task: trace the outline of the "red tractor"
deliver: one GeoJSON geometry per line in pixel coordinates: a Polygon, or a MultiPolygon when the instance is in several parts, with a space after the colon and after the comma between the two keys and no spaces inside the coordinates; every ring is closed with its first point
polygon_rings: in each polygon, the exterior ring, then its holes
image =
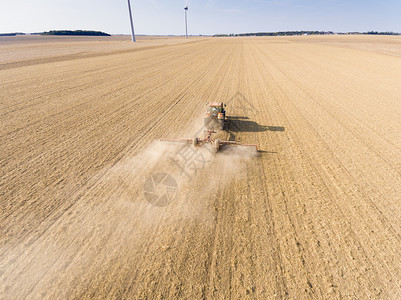
{"type": "Polygon", "coordinates": [[[208,107],[204,120],[204,124],[207,129],[213,129],[217,128],[221,130],[223,130],[224,129],[226,117],[225,114],[226,113],[224,108],[226,105],[221,102],[210,102],[206,104],[208,105],[208,107]]]}
{"type": "Polygon", "coordinates": [[[217,152],[223,148],[228,147],[236,146],[251,147],[256,149],[256,151],[259,151],[257,144],[241,144],[237,142],[233,141],[229,141],[212,138],[212,134],[216,133],[213,128],[217,125],[221,131],[224,127],[226,118],[225,113],[225,104],[217,102],[210,102],[206,104],[209,106],[204,120],[206,129],[207,137],[179,138],[173,139],[165,138],[161,138],[160,141],[166,142],[170,142],[187,144],[191,144],[195,147],[201,147],[207,145],[213,145],[215,151],[217,152]]]}

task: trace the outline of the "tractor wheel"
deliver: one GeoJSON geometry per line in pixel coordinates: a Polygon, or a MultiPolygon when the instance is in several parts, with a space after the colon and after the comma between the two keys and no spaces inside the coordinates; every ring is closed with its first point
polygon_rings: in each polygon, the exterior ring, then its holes
{"type": "Polygon", "coordinates": [[[214,142],[214,149],[216,153],[220,150],[220,140],[218,139],[217,138],[214,142]]]}
{"type": "Polygon", "coordinates": [[[196,137],[192,139],[192,144],[193,146],[197,146],[198,144],[198,138],[196,137]]]}

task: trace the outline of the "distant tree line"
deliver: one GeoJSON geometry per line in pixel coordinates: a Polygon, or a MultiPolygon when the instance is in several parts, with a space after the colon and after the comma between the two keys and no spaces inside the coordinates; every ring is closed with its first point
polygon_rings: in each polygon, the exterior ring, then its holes
{"type": "Polygon", "coordinates": [[[372,31],[368,31],[370,32],[365,32],[362,34],[375,35],[401,35],[401,33],[391,32],[382,32],[372,31]]]}
{"type": "MultiPolygon", "coordinates": [[[[334,32],[330,31],[283,31],[281,32],[262,32],[254,33],[226,34],[218,34],[214,35],[214,37],[247,36],[284,36],[305,35],[328,35],[335,34],[334,32]]],[[[401,33],[389,32],[384,32],[371,31],[367,32],[360,33],[360,32],[338,33],[339,34],[358,34],[379,35],[401,35],[401,33]]]]}
{"type": "Polygon", "coordinates": [[[21,35],[25,35],[25,33],[0,33],[0,36],[12,36],[21,35]]]}
{"type": "Polygon", "coordinates": [[[223,36],[283,36],[304,35],[318,35],[329,34],[333,34],[333,32],[315,31],[282,31],[278,32],[266,32],[250,33],[230,34],[217,34],[213,36],[219,37],[218,36],[222,37],[223,36]]]}
{"type": "Polygon", "coordinates": [[[329,34],[333,34],[333,32],[313,31],[286,31],[282,32],[265,32],[253,33],[249,33],[237,34],[237,36],[252,36],[250,35],[259,36],[284,36],[303,35],[318,35],[329,34]]]}
{"type": "Polygon", "coordinates": [[[73,31],[67,30],[51,30],[53,31],[45,32],[41,33],[41,35],[59,35],[78,36],[112,36],[109,34],[104,32],[96,31],[77,30],[73,31]]]}

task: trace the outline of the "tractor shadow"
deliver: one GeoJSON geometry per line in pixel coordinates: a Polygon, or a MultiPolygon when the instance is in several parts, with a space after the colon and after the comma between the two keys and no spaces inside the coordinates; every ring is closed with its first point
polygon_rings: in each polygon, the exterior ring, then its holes
{"type": "MultiPolygon", "coordinates": [[[[274,132],[284,132],[285,128],[281,126],[267,126],[261,125],[254,121],[250,121],[248,117],[236,116],[228,116],[227,119],[227,124],[226,131],[229,135],[229,141],[236,141],[237,139],[236,134],[242,132],[265,132],[269,131],[274,132]]],[[[275,154],[278,153],[274,151],[258,150],[258,155],[269,154],[275,154]]]]}
{"type": "Polygon", "coordinates": [[[232,132],[236,133],[241,132],[264,132],[268,131],[279,132],[284,132],[285,128],[281,126],[267,126],[261,125],[254,121],[250,121],[248,117],[231,116],[227,118],[228,121],[227,128],[229,132],[231,137],[232,132]]]}

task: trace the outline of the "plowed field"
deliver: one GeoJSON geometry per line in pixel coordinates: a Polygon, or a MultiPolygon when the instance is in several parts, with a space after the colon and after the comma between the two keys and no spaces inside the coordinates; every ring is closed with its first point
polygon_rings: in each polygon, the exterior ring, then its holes
{"type": "Polygon", "coordinates": [[[382,38],[346,37],[347,43],[335,37],[321,39],[303,38],[208,38],[191,40],[142,40],[134,47],[124,40],[116,40],[111,43],[80,40],[37,40],[32,53],[32,42],[0,43],[0,299],[119,298],[254,299],[357,298],[401,299],[401,78],[400,37],[382,38]],[[207,101],[227,102],[228,123],[225,130],[217,133],[218,138],[245,143],[257,143],[261,151],[257,154],[248,148],[227,148],[215,155],[208,147],[197,148],[158,142],[159,138],[203,136],[203,116],[207,101]]]}

